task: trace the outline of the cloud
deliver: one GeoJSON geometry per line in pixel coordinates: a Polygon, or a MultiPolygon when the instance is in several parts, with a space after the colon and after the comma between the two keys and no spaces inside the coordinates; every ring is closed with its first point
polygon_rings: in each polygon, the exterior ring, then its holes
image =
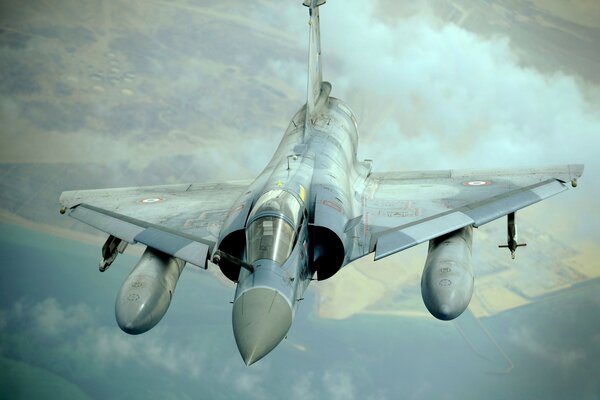
{"type": "Polygon", "coordinates": [[[205,343],[193,344],[187,341],[185,345],[180,341],[173,342],[166,338],[172,335],[167,329],[155,328],[151,333],[141,336],[129,336],[113,327],[109,328],[102,326],[98,319],[98,313],[86,304],[64,305],[54,298],[50,297],[33,304],[25,298],[16,302],[11,310],[0,310],[0,331],[11,331],[15,324],[32,324],[31,329],[26,330],[32,341],[51,339],[55,346],[67,348],[67,353],[82,356],[88,361],[105,368],[134,361],[141,368],[157,368],[171,374],[197,378],[203,372],[206,361],[205,347],[210,345],[205,343]]]}
{"type": "Polygon", "coordinates": [[[136,337],[127,336],[113,328],[98,327],[89,330],[78,340],[77,349],[78,353],[85,354],[109,368],[111,364],[129,363],[133,360],[141,367],[151,369],[157,368],[174,375],[181,375],[197,379],[203,371],[206,361],[206,356],[202,351],[202,345],[198,346],[186,345],[181,342],[174,342],[168,339],[170,332],[156,328],[152,335],[147,335],[136,337]]]}
{"type": "MultiPolygon", "coordinates": [[[[357,389],[354,384],[350,374],[342,371],[330,370],[324,370],[320,379],[315,378],[315,374],[311,372],[301,374],[291,387],[291,400],[301,400],[319,398],[319,396],[334,400],[340,399],[349,400],[356,398],[356,393],[357,389]],[[321,389],[318,384],[322,385],[321,389]]],[[[368,397],[372,399],[377,397],[368,397]]]]}
{"type": "Polygon", "coordinates": [[[448,168],[536,164],[584,161],[600,167],[592,149],[600,147],[600,138],[596,133],[600,128],[600,114],[594,104],[588,103],[576,78],[559,73],[546,75],[534,69],[522,67],[507,37],[486,39],[453,24],[442,24],[421,14],[389,24],[373,19],[373,4],[331,4],[322,14],[323,53],[326,65],[328,57],[336,60],[325,73],[332,80],[335,94],[354,103],[349,104],[364,117],[362,128],[365,145],[361,153],[368,157],[378,154],[391,143],[396,145],[375,160],[375,168],[448,168]]]}
{"type": "Polygon", "coordinates": [[[515,328],[510,331],[508,337],[509,342],[523,349],[531,355],[539,357],[543,360],[561,368],[565,371],[571,370],[576,365],[585,360],[586,356],[585,352],[581,349],[562,349],[549,345],[542,340],[544,335],[527,328],[515,328]]]}
{"type": "Polygon", "coordinates": [[[330,371],[326,371],[322,377],[322,381],[328,398],[334,400],[351,400],[355,398],[355,388],[351,376],[343,372],[330,371]]]}
{"type": "Polygon", "coordinates": [[[239,395],[245,398],[254,398],[259,399],[268,398],[269,384],[269,378],[265,382],[265,377],[271,376],[271,364],[269,358],[263,359],[258,363],[249,368],[243,365],[240,357],[236,353],[236,356],[228,359],[223,363],[223,367],[220,371],[216,371],[216,378],[219,384],[232,388],[239,395]]]}
{"type": "Polygon", "coordinates": [[[263,387],[263,379],[262,375],[261,375],[248,370],[242,372],[235,377],[233,379],[235,389],[240,393],[246,396],[256,398],[266,398],[265,393],[263,387]]]}
{"type": "Polygon", "coordinates": [[[304,374],[299,375],[292,385],[291,390],[290,396],[291,400],[311,400],[317,398],[317,395],[314,390],[313,373],[309,372],[304,374]]]}
{"type": "Polygon", "coordinates": [[[41,332],[49,336],[57,336],[74,329],[86,327],[91,324],[94,311],[86,304],[81,303],[73,306],[68,306],[63,308],[55,298],[47,298],[39,303],[33,305],[28,311],[36,328],[41,332]]]}

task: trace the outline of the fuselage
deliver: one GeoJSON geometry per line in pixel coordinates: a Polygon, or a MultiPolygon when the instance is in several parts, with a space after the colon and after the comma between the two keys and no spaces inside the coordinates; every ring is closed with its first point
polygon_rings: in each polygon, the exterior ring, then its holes
{"type": "Polygon", "coordinates": [[[241,353],[248,364],[260,359],[279,343],[289,330],[297,303],[316,273],[322,280],[336,273],[347,261],[348,248],[353,243],[345,238],[346,224],[354,218],[357,201],[352,190],[354,181],[367,176],[356,160],[358,140],[357,120],[348,106],[338,99],[328,98],[314,118],[306,123],[306,106],[299,110],[292,119],[272,159],[232,208],[221,235],[220,248],[237,256],[249,267],[243,268],[225,263],[220,264],[225,274],[237,282],[233,313],[234,333],[241,353]],[[239,227],[243,228],[244,236],[243,244],[239,227]]]}

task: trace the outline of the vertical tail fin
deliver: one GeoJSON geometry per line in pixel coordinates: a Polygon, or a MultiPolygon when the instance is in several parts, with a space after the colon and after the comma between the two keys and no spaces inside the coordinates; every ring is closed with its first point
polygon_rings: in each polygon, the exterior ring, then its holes
{"type": "Polygon", "coordinates": [[[309,8],[310,19],[309,20],[309,44],[308,77],[307,109],[306,116],[306,125],[311,124],[316,111],[324,104],[328,97],[331,90],[331,85],[327,82],[322,81],[321,51],[320,36],[319,12],[318,7],[325,3],[325,0],[305,0],[303,4],[309,8]]]}

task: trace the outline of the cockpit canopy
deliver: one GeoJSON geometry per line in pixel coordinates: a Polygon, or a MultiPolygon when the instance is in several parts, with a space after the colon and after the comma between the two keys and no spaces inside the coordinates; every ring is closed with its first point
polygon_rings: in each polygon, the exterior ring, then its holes
{"type": "Polygon", "coordinates": [[[298,228],[302,220],[303,207],[299,200],[293,195],[285,190],[278,189],[265,192],[257,201],[249,217],[249,224],[246,230],[247,252],[247,262],[252,263],[261,259],[269,259],[281,264],[285,262],[291,253],[296,239],[298,228]]]}

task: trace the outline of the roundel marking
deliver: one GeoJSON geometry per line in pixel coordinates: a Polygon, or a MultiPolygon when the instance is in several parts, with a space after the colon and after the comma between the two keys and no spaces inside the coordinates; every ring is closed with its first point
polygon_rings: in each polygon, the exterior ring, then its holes
{"type": "Polygon", "coordinates": [[[160,197],[157,197],[153,198],[146,198],[139,200],[139,203],[145,204],[149,204],[156,203],[164,201],[164,199],[160,197]]]}
{"type": "Polygon", "coordinates": [[[481,180],[474,180],[472,181],[468,181],[463,183],[463,185],[468,186],[487,186],[491,185],[491,181],[481,180]]]}
{"type": "Polygon", "coordinates": [[[141,298],[140,297],[137,293],[131,293],[128,297],[127,299],[130,301],[137,301],[141,298]]]}
{"type": "Polygon", "coordinates": [[[448,279],[441,279],[439,283],[440,286],[447,287],[452,285],[452,281],[448,279]]]}

